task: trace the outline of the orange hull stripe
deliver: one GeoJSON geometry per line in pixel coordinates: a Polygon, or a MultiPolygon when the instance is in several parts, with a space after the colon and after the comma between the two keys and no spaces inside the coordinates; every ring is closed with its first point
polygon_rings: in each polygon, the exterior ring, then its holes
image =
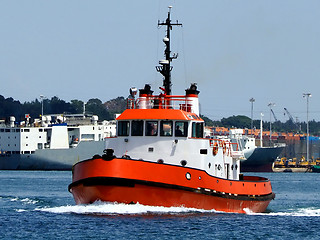
{"type": "Polygon", "coordinates": [[[88,178],[99,177],[108,177],[128,179],[175,185],[196,189],[208,189],[220,192],[241,195],[267,195],[272,193],[272,189],[270,181],[266,179],[257,177],[251,177],[245,176],[243,181],[228,180],[210,176],[204,171],[183,167],[136,160],[120,159],[117,158],[110,161],[99,159],[89,160],[77,163],[74,167],[73,182],[88,178]],[[192,176],[189,181],[186,176],[188,172],[192,176]]]}

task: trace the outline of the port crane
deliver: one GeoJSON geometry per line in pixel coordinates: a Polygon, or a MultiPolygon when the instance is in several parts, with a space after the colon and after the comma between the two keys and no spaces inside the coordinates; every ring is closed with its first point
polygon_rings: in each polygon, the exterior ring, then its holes
{"type": "Polygon", "coordinates": [[[294,120],[294,118],[293,117],[287,109],[288,108],[284,108],[285,112],[284,115],[287,114],[289,118],[296,127],[300,130],[301,130],[299,124],[298,126],[298,122],[294,120]]]}
{"type": "Polygon", "coordinates": [[[273,110],[271,109],[270,109],[276,122],[278,121],[278,120],[273,110]]]}

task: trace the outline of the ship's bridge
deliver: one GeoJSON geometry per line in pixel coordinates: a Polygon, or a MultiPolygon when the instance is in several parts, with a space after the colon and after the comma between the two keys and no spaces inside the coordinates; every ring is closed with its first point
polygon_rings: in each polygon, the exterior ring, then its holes
{"type": "Polygon", "coordinates": [[[204,122],[199,116],[194,113],[187,112],[182,110],[168,109],[126,109],[117,119],[117,128],[118,132],[117,136],[164,136],[187,137],[187,136],[199,138],[203,138],[203,134],[204,122]],[[192,131],[189,131],[189,126],[192,126],[192,131]]]}

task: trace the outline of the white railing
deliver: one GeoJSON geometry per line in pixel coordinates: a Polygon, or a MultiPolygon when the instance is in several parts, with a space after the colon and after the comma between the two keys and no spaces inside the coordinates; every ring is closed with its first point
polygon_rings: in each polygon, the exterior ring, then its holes
{"type": "Polygon", "coordinates": [[[132,99],[128,98],[127,103],[127,109],[176,109],[183,110],[188,112],[192,112],[193,107],[192,103],[192,100],[187,99],[186,96],[150,96],[146,97],[141,97],[136,99],[132,99]]]}

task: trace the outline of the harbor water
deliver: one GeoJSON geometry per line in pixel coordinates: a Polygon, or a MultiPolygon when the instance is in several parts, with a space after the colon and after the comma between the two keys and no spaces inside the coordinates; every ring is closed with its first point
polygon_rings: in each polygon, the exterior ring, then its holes
{"type": "Polygon", "coordinates": [[[184,207],[170,208],[143,206],[138,204],[132,205],[99,203],[77,206],[67,188],[71,180],[71,171],[0,171],[0,213],[1,239],[138,239],[319,239],[320,217],[320,174],[316,173],[246,173],[246,175],[256,175],[270,178],[276,197],[270,204],[266,213],[255,214],[251,213],[245,214],[234,214],[183,208],[184,207]]]}

